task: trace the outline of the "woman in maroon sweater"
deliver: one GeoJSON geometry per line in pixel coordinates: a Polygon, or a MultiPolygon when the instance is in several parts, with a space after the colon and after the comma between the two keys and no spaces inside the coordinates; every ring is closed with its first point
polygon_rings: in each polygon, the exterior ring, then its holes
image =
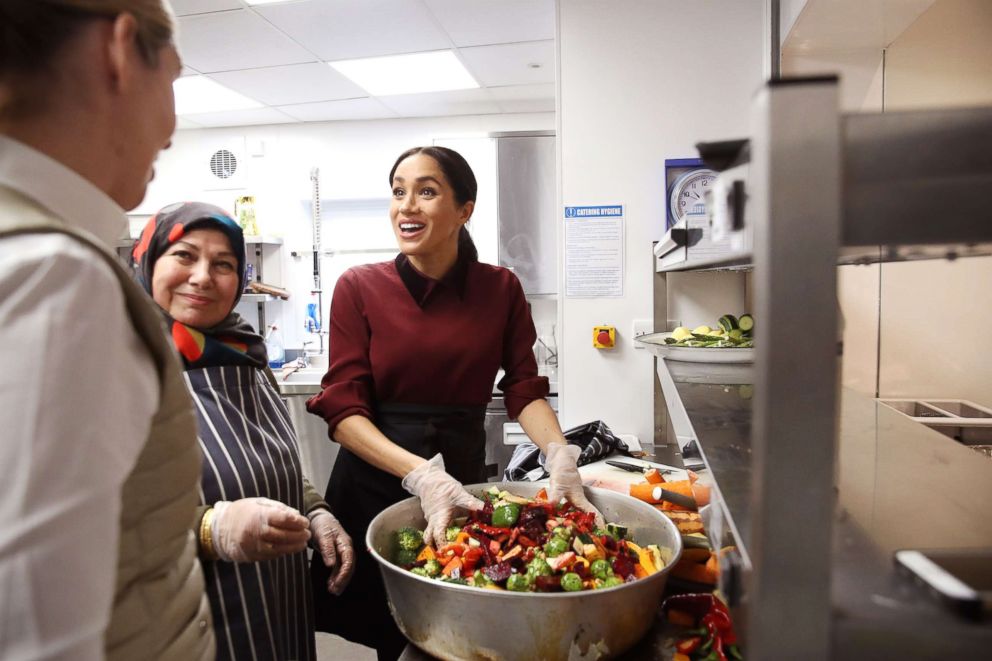
{"type": "MultiPolygon", "coordinates": [[[[548,379],[538,376],[532,349],[536,335],[520,282],[509,270],[479,262],[474,245],[465,226],[473,212],[478,184],[464,157],[444,147],[418,147],[401,154],[388,175],[393,194],[389,217],[401,251],[394,261],[349,268],[338,280],[331,303],[329,368],[322,381],[322,392],[309,400],[307,410],[327,420],[330,438],[342,444],[328,486],[326,499],[353,540],[363,540],[369,523],[378,512],[412,493],[419,497],[428,522],[427,540],[443,543],[444,531],[459,508],[480,508],[483,503],[465,491],[461,484],[486,481],[484,414],[498,370],[506,372],[498,385],[505,398],[508,413],[547,454],[551,498],[567,497],[581,507],[592,509],[584,495],[576,466],[579,447],[567,446],[556,416],[546,401],[548,379]]],[[[339,598],[326,591],[327,571],[320,561],[312,564],[318,628],[378,649],[380,659],[397,657],[406,643],[389,614],[379,570],[368,552],[358,552],[352,583],[339,598]]]]}

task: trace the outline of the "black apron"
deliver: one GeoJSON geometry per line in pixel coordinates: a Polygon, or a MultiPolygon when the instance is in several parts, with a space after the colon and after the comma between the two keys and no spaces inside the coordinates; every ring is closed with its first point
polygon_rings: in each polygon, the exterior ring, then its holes
{"type": "MultiPolygon", "coordinates": [[[[335,515],[352,538],[355,549],[355,572],[345,592],[339,598],[327,593],[328,572],[321,559],[315,555],[311,564],[311,571],[317,628],[378,650],[379,659],[397,659],[407,643],[392,618],[379,568],[365,546],[365,536],[371,520],[385,508],[411,496],[401,487],[401,479],[371,465],[342,447],[337,456],[327,489],[326,499],[335,515]]],[[[485,451],[485,406],[461,407],[400,404],[382,404],[377,409],[374,422],[384,435],[399,446],[421,457],[429,458],[441,452],[446,471],[463,484],[486,482],[485,451]]]]}

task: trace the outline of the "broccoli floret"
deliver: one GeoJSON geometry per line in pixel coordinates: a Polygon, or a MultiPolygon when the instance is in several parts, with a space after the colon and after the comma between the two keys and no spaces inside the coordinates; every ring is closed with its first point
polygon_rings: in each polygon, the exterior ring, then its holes
{"type": "Polygon", "coordinates": [[[415,567],[411,569],[410,568],[410,572],[416,575],[421,576],[427,578],[431,578],[431,575],[427,573],[424,567],[415,567]]]}
{"type": "Polygon", "coordinates": [[[473,586],[482,588],[494,585],[494,582],[487,577],[482,571],[476,571],[469,581],[469,584],[473,586]]]}
{"type": "Polygon", "coordinates": [[[468,581],[463,578],[443,577],[441,580],[442,582],[451,583],[462,585],[468,585],[468,581]]]}
{"type": "Polygon", "coordinates": [[[406,527],[399,530],[396,533],[398,545],[402,549],[417,551],[423,546],[423,534],[421,531],[411,527],[406,527]]]}
{"type": "Polygon", "coordinates": [[[435,559],[427,560],[423,566],[423,570],[426,571],[428,576],[436,576],[441,573],[442,569],[440,562],[435,559]]]}
{"type": "Polygon", "coordinates": [[[396,552],[395,563],[404,567],[408,567],[416,563],[418,554],[418,550],[413,550],[401,548],[396,552]]]}
{"type": "Polygon", "coordinates": [[[455,526],[451,526],[446,529],[446,538],[447,542],[451,543],[455,541],[458,535],[462,530],[460,527],[455,526]]]}

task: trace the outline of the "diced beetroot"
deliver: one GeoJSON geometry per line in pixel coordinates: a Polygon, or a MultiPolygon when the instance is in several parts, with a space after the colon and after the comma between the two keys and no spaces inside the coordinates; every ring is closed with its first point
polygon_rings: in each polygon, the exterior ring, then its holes
{"type": "Polygon", "coordinates": [[[543,507],[527,505],[523,510],[518,517],[517,525],[524,527],[533,522],[537,523],[543,528],[548,518],[547,513],[543,507]]]}
{"type": "Polygon", "coordinates": [[[629,557],[624,554],[619,554],[614,558],[613,565],[614,572],[623,579],[627,579],[629,576],[633,576],[635,564],[629,557]]]}
{"type": "Polygon", "coordinates": [[[618,548],[617,540],[609,535],[605,535],[600,538],[600,540],[607,551],[616,552],[618,548]]]}
{"type": "Polygon", "coordinates": [[[512,568],[510,562],[501,562],[488,566],[482,569],[485,576],[494,582],[499,583],[504,583],[512,573],[512,568]]]}
{"type": "Polygon", "coordinates": [[[575,562],[570,570],[579,575],[581,579],[586,579],[590,577],[589,569],[587,564],[582,562],[575,562]]]}
{"type": "Polygon", "coordinates": [[[555,575],[547,576],[540,575],[535,578],[535,587],[538,592],[555,592],[562,591],[560,581],[560,577],[555,575]]]}

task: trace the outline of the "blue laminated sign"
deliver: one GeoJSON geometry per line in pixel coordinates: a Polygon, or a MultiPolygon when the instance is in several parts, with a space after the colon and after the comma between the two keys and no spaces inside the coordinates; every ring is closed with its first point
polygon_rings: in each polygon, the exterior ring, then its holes
{"type": "Polygon", "coordinates": [[[598,206],[565,206],[565,218],[598,218],[623,217],[623,205],[600,205],[598,206]]]}

